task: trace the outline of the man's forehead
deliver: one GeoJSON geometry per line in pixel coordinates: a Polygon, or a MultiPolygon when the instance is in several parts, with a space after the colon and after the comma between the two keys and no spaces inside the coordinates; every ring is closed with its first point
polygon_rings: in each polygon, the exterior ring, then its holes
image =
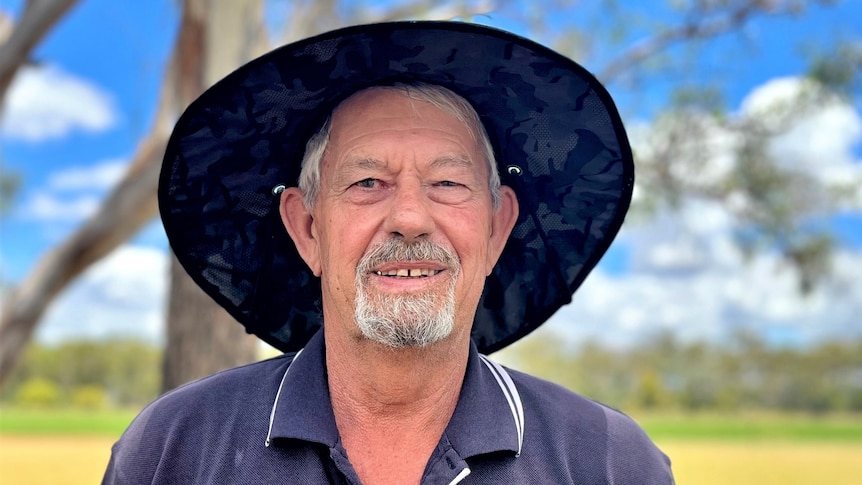
{"type": "MultiPolygon", "coordinates": [[[[330,123],[330,143],[327,150],[327,155],[331,155],[331,149],[341,150],[345,144],[352,146],[357,139],[385,132],[415,132],[412,130],[423,130],[427,133],[436,133],[440,135],[438,142],[449,152],[436,155],[435,165],[472,164],[475,157],[479,152],[479,147],[472,128],[456,114],[434,102],[409,93],[403,89],[390,87],[373,87],[355,93],[343,101],[333,111],[330,123]]],[[[360,158],[367,155],[360,151],[355,158],[360,158]]]]}
{"type": "MultiPolygon", "coordinates": [[[[472,158],[465,154],[443,154],[428,161],[427,166],[432,169],[438,169],[453,168],[469,170],[478,170],[482,165],[475,162],[472,158]]],[[[344,160],[339,169],[358,169],[383,171],[387,169],[389,165],[388,161],[377,157],[361,156],[344,160]]]]}
{"type": "Polygon", "coordinates": [[[424,103],[424,101],[412,99],[404,90],[388,87],[376,86],[358,91],[339,103],[332,112],[332,127],[334,132],[344,118],[361,118],[369,116],[373,112],[386,112],[394,115],[402,112],[407,114],[406,108],[410,108],[410,112],[417,114],[415,103],[424,103]]]}

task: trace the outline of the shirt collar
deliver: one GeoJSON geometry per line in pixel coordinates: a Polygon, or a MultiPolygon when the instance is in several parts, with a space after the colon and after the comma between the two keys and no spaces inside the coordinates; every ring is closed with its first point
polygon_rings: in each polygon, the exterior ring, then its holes
{"type": "MultiPolygon", "coordinates": [[[[475,345],[471,342],[467,368],[459,399],[445,433],[450,443],[462,458],[500,451],[519,453],[523,435],[523,413],[517,392],[505,370],[479,354],[475,345]]],[[[287,369],[273,406],[270,439],[294,439],[322,444],[334,448],[339,438],[328,390],[323,332],[318,331],[287,369]]]]}
{"type": "Polygon", "coordinates": [[[318,443],[333,448],[340,439],[336,426],[329,393],[326,369],[323,332],[318,330],[285,371],[280,390],[276,396],[272,411],[271,439],[287,438],[318,443]]]}

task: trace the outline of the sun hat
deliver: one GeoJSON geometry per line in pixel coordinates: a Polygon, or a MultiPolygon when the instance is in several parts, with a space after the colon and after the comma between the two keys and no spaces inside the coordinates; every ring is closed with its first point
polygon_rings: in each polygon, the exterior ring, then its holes
{"type": "Polygon", "coordinates": [[[159,183],[159,207],[170,245],[180,263],[198,285],[252,333],[283,352],[299,350],[322,324],[320,283],[299,256],[279,217],[279,186],[296,186],[305,144],[339,102],[359,90],[376,85],[418,82],[441,85],[467,99],[478,112],[493,146],[502,183],[515,189],[521,213],[500,259],[486,283],[472,329],[472,339],[483,354],[498,350],[531,332],[567,302],[605,252],[621,226],[629,205],[634,179],[632,155],[622,122],[609,93],[588,71],[570,59],[528,39],[494,28],[459,21],[413,21],[380,23],[343,28],[280,47],[244,65],[204,92],[179,118],[167,147],[159,183]]]}

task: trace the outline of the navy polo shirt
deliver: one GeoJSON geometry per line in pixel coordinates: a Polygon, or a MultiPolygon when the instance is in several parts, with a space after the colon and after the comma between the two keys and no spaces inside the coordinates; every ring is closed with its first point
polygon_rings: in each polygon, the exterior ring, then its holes
{"type": "MultiPolygon", "coordinates": [[[[323,334],[319,331],[302,351],[219,373],[169,392],[145,408],[114,446],[103,484],[169,483],[286,484],[360,484],[339,438],[328,392],[323,334]]],[[[422,484],[673,484],[669,461],[632,420],[619,412],[578,395],[556,385],[500,366],[481,356],[472,344],[462,390],[452,417],[425,469],[422,484]]]]}

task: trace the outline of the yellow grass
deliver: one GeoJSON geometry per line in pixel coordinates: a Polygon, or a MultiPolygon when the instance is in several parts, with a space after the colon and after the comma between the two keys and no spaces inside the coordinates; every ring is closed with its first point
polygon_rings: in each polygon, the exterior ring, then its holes
{"type": "Polygon", "coordinates": [[[116,438],[77,436],[46,436],[0,435],[0,484],[40,485],[57,484],[73,485],[96,484],[100,482],[110,456],[110,449],[116,438]]]}
{"type": "Polygon", "coordinates": [[[663,451],[671,457],[677,485],[779,485],[827,484],[832,485],[858,485],[862,476],[862,442],[824,442],[726,441],[670,441],[658,443],[663,451]]]}
{"type": "MultiPolygon", "coordinates": [[[[727,441],[673,440],[660,442],[660,447],[672,458],[674,471],[678,485],[778,485],[807,485],[817,483],[836,485],[857,485],[862,474],[862,442],[823,442],[727,441]]],[[[60,483],[70,485],[99,483],[110,455],[110,447],[115,439],[105,437],[0,435],[0,484],[36,485],[60,483]]]]}

